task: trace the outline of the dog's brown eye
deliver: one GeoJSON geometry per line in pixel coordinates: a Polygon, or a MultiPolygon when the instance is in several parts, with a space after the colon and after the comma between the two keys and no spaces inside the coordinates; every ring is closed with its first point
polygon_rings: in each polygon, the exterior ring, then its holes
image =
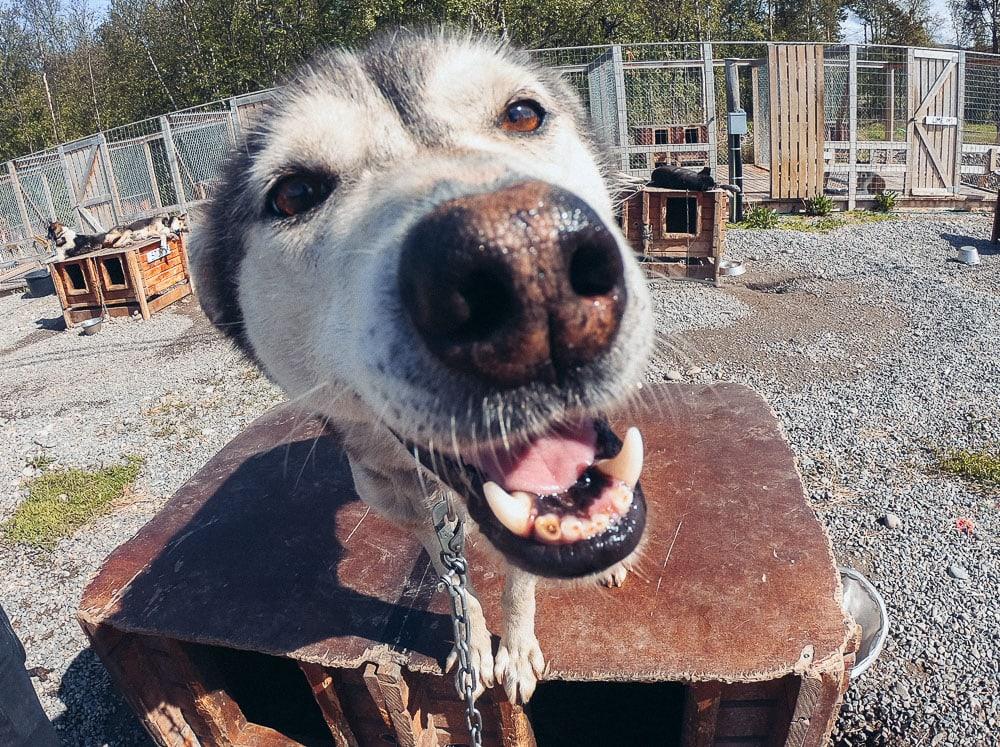
{"type": "Polygon", "coordinates": [[[324,201],[330,194],[334,186],[331,179],[313,174],[299,174],[284,177],[277,182],[269,192],[268,201],[268,207],[273,214],[279,217],[291,217],[309,210],[324,201]]]}
{"type": "Polygon", "coordinates": [[[518,100],[508,105],[504,112],[501,122],[502,129],[512,132],[519,132],[523,133],[536,131],[542,124],[545,114],[544,109],[536,102],[532,100],[518,100]]]}

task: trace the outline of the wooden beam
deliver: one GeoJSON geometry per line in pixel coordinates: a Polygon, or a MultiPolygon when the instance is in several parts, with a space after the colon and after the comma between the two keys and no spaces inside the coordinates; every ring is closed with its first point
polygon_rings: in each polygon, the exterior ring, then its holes
{"type": "Polygon", "coordinates": [[[138,258],[139,252],[135,250],[130,250],[123,253],[133,281],[133,288],[136,295],[142,317],[145,320],[149,320],[151,316],[147,295],[147,291],[144,279],[138,258]]]}

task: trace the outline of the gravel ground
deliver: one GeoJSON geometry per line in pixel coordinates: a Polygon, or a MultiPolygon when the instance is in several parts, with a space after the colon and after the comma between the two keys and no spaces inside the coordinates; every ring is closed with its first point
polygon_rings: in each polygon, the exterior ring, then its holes
{"type": "MultiPolygon", "coordinates": [[[[952,447],[979,448],[1000,443],[1000,257],[988,246],[989,220],[982,216],[942,214],[849,228],[825,235],[735,230],[729,233],[729,255],[747,262],[749,273],[719,290],[691,283],[655,284],[664,344],[649,374],[652,380],[742,381],[771,401],[790,437],[814,507],[831,534],[838,560],[864,572],[883,593],[894,622],[881,659],[851,689],[837,728],[838,744],[993,745],[1000,726],[1000,661],[996,632],[1000,627],[997,494],[974,490],[933,470],[933,450],[952,447]],[[959,242],[979,246],[984,264],[972,269],[950,261],[959,242]],[[972,518],[977,527],[970,537],[954,529],[956,517],[972,518]],[[899,518],[895,529],[881,523],[890,512],[899,518]]],[[[93,466],[139,453],[147,461],[133,496],[48,554],[0,545],[0,596],[28,650],[37,688],[68,745],[148,744],[87,646],[72,617],[84,584],[109,551],[133,534],[187,477],[279,395],[211,331],[192,303],[178,305],[147,322],[115,322],[91,339],[61,331],[55,300],[0,297],[0,439],[0,521],[17,505],[30,458],[43,452],[65,465],[93,466]]]]}

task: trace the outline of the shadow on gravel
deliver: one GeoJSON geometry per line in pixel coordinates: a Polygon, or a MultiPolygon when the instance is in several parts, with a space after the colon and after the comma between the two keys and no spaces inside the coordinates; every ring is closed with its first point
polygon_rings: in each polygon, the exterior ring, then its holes
{"type": "Polygon", "coordinates": [[[73,660],[63,677],[57,694],[67,710],[53,721],[63,745],[75,747],[153,747],[153,743],[143,730],[135,716],[115,688],[106,669],[91,649],[86,649],[73,660]]]}
{"type": "Polygon", "coordinates": [[[946,241],[955,249],[957,249],[962,246],[974,246],[980,255],[986,256],[991,255],[1000,255],[1000,248],[987,239],[979,239],[957,234],[945,233],[940,236],[946,241]]]}
{"type": "Polygon", "coordinates": [[[66,329],[66,323],[63,316],[59,314],[59,316],[47,318],[45,317],[37,319],[35,323],[37,329],[48,331],[62,331],[66,329]]]}

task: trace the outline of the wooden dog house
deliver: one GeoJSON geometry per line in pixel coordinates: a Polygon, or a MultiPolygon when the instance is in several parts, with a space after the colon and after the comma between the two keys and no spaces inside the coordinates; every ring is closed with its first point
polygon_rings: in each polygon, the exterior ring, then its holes
{"type": "Polygon", "coordinates": [[[718,284],[720,262],[724,248],[726,222],[728,218],[728,194],[725,190],[689,191],[668,189],[646,186],[628,198],[623,204],[621,221],[624,234],[645,262],[645,267],[651,275],[711,280],[718,284]]]}
{"type": "Polygon", "coordinates": [[[124,317],[137,313],[147,320],[154,313],[192,293],[185,239],[183,234],[149,240],[120,248],[106,248],[51,263],[50,270],[68,329],[86,320],[103,316],[124,317]]]}
{"type": "MultiPolygon", "coordinates": [[[[150,733],[159,745],[407,745],[423,747],[469,744],[463,708],[441,666],[453,642],[447,600],[419,543],[411,534],[382,520],[358,500],[339,438],[289,404],[269,411],[207,463],[136,536],[111,555],[84,594],[78,618],[97,652],[150,733]]],[[[612,423],[620,433],[627,423],[639,425],[648,448],[642,483],[650,513],[643,562],[620,589],[547,588],[539,592],[536,631],[550,668],[528,708],[513,706],[493,687],[479,701],[487,747],[526,747],[557,744],[823,745],[831,731],[854,658],[855,626],[842,610],[839,578],[826,536],[807,503],[790,449],[767,403],[745,386],[664,385],[650,396],[671,399],[669,420],[635,412],[612,423]],[[702,445],[713,443],[710,461],[702,445]]],[[[473,535],[468,550],[474,583],[493,631],[498,631],[502,578],[486,570],[484,540],[473,535]]]]}

